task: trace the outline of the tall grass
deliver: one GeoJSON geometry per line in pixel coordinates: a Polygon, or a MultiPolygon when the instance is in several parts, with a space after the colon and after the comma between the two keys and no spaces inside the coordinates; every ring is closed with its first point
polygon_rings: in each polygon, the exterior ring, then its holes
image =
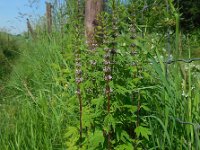
{"type": "Polygon", "coordinates": [[[6,92],[10,94],[3,98],[3,103],[1,103],[1,120],[3,120],[0,124],[0,145],[0,149],[54,149],[63,147],[63,135],[65,127],[67,107],[66,100],[68,99],[68,95],[63,93],[66,89],[65,86],[68,86],[64,76],[61,76],[65,73],[63,68],[67,68],[60,50],[62,48],[57,44],[56,37],[49,39],[39,38],[34,44],[32,41],[28,41],[24,46],[17,64],[14,68],[12,72],[11,78],[7,85],[6,92]]]}

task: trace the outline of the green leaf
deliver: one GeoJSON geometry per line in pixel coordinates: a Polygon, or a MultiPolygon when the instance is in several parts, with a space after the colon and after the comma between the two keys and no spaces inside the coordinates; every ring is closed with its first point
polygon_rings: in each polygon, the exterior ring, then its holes
{"type": "Polygon", "coordinates": [[[127,105],[123,105],[122,108],[127,108],[128,110],[129,111],[133,113],[137,111],[137,106],[127,105]]]}
{"type": "Polygon", "coordinates": [[[103,110],[102,109],[104,102],[104,98],[102,95],[101,97],[94,99],[91,100],[92,104],[92,105],[96,106],[96,111],[99,111],[99,109],[103,110]]]}
{"type": "Polygon", "coordinates": [[[114,131],[115,131],[116,123],[116,122],[112,115],[110,114],[109,114],[105,117],[104,122],[104,130],[108,132],[110,131],[111,126],[112,126],[114,131]]]}
{"type": "Polygon", "coordinates": [[[145,127],[139,126],[135,129],[135,132],[138,138],[140,135],[145,138],[149,141],[149,135],[151,135],[151,133],[150,129],[145,127]]]}
{"type": "Polygon", "coordinates": [[[87,150],[95,150],[99,148],[100,146],[103,147],[103,144],[105,140],[103,134],[102,130],[100,130],[96,129],[95,132],[89,135],[89,141],[90,145],[89,143],[89,149],[87,150]]]}
{"type": "Polygon", "coordinates": [[[130,143],[124,143],[126,144],[119,145],[114,149],[116,150],[132,150],[133,149],[133,145],[130,143]]]}
{"type": "Polygon", "coordinates": [[[127,143],[127,141],[131,142],[131,140],[127,132],[123,130],[121,134],[121,135],[120,139],[125,143],[127,143]]]}
{"type": "Polygon", "coordinates": [[[79,133],[77,128],[75,127],[68,127],[67,131],[65,135],[66,140],[67,139],[66,143],[65,143],[68,149],[74,150],[78,150],[77,146],[76,145],[76,144],[79,139],[79,133]]]}
{"type": "Polygon", "coordinates": [[[151,109],[147,106],[144,104],[142,104],[141,107],[142,108],[146,111],[151,111],[151,109]]]}
{"type": "Polygon", "coordinates": [[[88,127],[90,127],[93,122],[94,114],[93,112],[92,114],[90,107],[86,106],[83,108],[83,113],[82,118],[83,128],[88,127]]]}
{"type": "Polygon", "coordinates": [[[127,93],[131,93],[131,90],[129,90],[124,87],[119,85],[115,85],[115,90],[118,94],[119,93],[123,95],[126,95],[127,93]]]}

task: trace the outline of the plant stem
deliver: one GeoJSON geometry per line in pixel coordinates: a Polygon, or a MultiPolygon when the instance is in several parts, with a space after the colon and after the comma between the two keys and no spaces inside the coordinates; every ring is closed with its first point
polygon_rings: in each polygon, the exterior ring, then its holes
{"type": "MultiPolygon", "coordinates": [[[[82,101],[81,94],[78,94],[79,103],[79,107],[80,119],[80,147],[82,147],[82,101]]],[[[78,85],[77,89],[80,91],[80,85],[78,85]]]]}
{"type": "MultiPolygon", "coordinates": [[[[188,87],[189,85],[188,92],[188,118],[189,116],[188,121],[191,122],[192,122],[192,97],[191,99],[192,93],[192,89],[191,85],[192,87],[191,82],[192,82],[191,79],[191,66],[192,65],[188,64],[189,65],[188,76],[188,87]]],[[[190,126],[190,132],[189,130],[190,134],[190,135],[191,140],[190,138],[191,145],[194,141],[194,137],[193,128],[194,127],[190,126]]],[[[190,46],[189,49],[189,60],[191,57],[190,46]]]]}

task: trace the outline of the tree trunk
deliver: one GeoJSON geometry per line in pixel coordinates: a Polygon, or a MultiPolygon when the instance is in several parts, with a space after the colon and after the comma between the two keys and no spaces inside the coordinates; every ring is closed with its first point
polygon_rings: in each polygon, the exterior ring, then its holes
{"type": "Polygon", "coordinates": [[[86,0],[85,9],[85,26],[86,36],[88,45],[92,50],[93,48],[95,43],[97,42],[95,42],[94,33],[95,35],[94,31],[95,27],[98,23],[97,17],[100,12],[102,11],[103,7],[103,0],[86,0]]]}

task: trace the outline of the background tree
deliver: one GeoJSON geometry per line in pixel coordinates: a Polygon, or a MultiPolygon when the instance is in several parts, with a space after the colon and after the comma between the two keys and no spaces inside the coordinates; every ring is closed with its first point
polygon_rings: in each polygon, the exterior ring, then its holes
{"type": "Polygon", "coordinates": [[[198,0],[175,0],[176,5],[179,7],[181,15],[181,24],[183,28],[188,29],[193,29],[199,27],[200,23],[200,1],[198,0]]]}

